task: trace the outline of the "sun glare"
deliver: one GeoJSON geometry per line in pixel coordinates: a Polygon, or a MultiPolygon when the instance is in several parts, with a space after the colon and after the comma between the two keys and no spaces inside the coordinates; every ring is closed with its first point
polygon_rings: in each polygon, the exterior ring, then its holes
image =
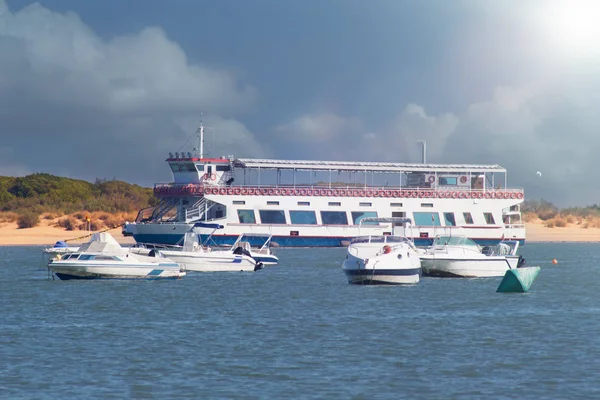
{"type": "Polygon", "coordinates": [[[543,17],[545,29],[552,41],[567,51],[579,55],[588,55],[600,53],[600,0],[560,0],[558,1],[547,1],[544,6],[545,10],[540,13],[543,17]]]}

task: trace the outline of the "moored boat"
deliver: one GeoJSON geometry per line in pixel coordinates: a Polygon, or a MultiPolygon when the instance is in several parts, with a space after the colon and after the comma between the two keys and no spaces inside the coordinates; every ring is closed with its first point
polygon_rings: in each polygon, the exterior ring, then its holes
{"type": "Polygon", "coordinates": [[[421,264],[424,275],[440,277],[465,277],[472,278],[504,276],[507,270],[519,268],[524,263],[524,259],[516,254],[519,246],[519,241],[509,241],[505,240],[494,246],[480,247],[471,239],[463,235],[455,235],[449,236],[444,235],[436,237],[432,246],[420,253],[421,264]]]}
{"type": "MultiPolygon", "coordinates": [[[[360,236],[353,239],[347,249],[347,254],[342,266],[349,283],[358,284],[415,284],[419,282],[421,273],[421,266],[419,257],[417,253],[417,249],[411,241],[404,237],[388,235],[382,236],[373,236],[360,236]]],[[[392,222],[399,223],[405,223],[411,220],[403,218],[397,218],[392,222]]],[[[380,222],[387,222],[382,218],[374,218],[380,222]]]]}
{"type": "Polygon", "coordinates": [[[83,245],[75,252],[59,255],[49,261],[48,266],[49,270],[61,280],[78,279],[176,279],[185,275],[185,271],[175,262],[165,257],[159,252],[154,252],[150,255],[136,254],[123,247],[107,232],[93,234],[91,240],[83,245]]]}

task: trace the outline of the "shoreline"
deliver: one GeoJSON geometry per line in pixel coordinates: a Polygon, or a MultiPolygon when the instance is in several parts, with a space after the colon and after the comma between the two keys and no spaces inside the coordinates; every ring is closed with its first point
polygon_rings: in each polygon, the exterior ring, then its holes
{"type": "MultiPolygon", "coordinates": [[[[69,231],[54,226],[44,221],[38,226],[32,228],[18,229],[16,223],[6,223],[0,224],[0,246],[51,246],[59,240],[72,244],[81,244],[87,242],[93,232],[79,231],[80,230],[69,231]]],[[[549,228],[544,226],[541,220],[525,222],[526,230],[526,243],[589,243],[600,242],[600,228],[584,228],[580,225],[570,224],[565,227],[559,227],[549,228]]],[[[125,245],[134,244],[135,240],[131,237],[124,237],[121,232],[121,226],[107,231],[121,244],[125,245]]]]}

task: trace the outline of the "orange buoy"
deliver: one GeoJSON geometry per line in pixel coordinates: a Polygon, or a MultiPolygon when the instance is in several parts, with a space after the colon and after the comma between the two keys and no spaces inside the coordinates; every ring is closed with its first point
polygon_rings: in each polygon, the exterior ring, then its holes
{"type": "Polygon", "coordinates": [[[558,264],[558,261],[555,259],[553,259],[552,262],[552,264],[558,264]]]}

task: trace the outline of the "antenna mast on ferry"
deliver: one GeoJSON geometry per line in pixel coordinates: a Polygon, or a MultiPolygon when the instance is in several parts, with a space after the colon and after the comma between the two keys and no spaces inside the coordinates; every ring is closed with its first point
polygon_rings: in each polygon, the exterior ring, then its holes
{"type": "Polygon", "coordinates": [[[198,135],[198,145],[196,149],[194,149],[198,152],[199,158],[203,158],[204,154],[203,155],[204,141],[204,131],[203,122],[201,118],[200,125],[197,131],[198,135]]]}

